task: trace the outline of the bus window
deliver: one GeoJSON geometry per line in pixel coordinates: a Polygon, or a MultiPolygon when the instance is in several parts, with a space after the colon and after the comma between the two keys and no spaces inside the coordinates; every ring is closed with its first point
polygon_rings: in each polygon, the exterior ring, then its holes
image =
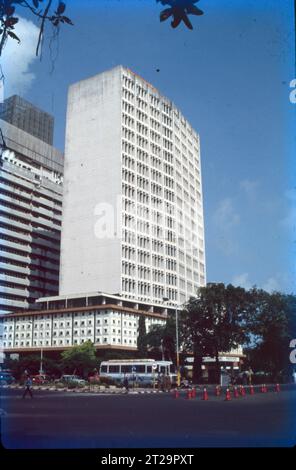
{"type": "Polygon", "coordinates": [[[109,373],[119,373],[120,371],[120,366],[118,365],[109,365],[109,373]]]}
{"type": "Polygon", "coordinates": [[[101,368],[101,372],[103,373],[107,373],[107,365],[102,365],[101,368]]]}
{"type": "Polygon", "coordinates": [[[160,366],[160,373],[161,373],[165,374],[166,372],[166,367],[164,366],[160,366]]]}
{"type": "Polygon", "coordinates": [[[152,373],[152,366],[147,366],[147,374],[152,373]]]}
{"type": "Polygon", "coordinates": [[[121,368],[121,372],[124,373],[131,373],[132,371],[132,365],[122,365],[121,368]]]}
{"type": "Polygon", "coordinates": [[[135,370],[136,373],[145,373],[145,365],[138,365],[134,366],[135,370]]]}

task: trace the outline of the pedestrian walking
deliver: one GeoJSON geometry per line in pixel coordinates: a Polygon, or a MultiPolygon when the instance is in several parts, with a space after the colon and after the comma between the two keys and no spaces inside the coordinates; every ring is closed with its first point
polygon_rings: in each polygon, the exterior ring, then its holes
{"type": "Polygon", "coordinates": [[[22,398],[24,399],[28,393],[30,394],[31,398],[33,398],[33,394],[31,389],[33,384],[31,377],[28,375],[25,381],[25,389],[22,398]]]}
{"type": "Polygon", "coordinates": [[[126,393],[130,392],[129,391],[129,384],[128,379],[125,375],[123,382],[123,384],[126,390],[126,393]]]}
{"type": "Polygon", "coordinates": [[[248,379],[249,385],[252,385],[252,378],[254,374],[254,373],[251,367],[249,367],[248,372],[248,379]]]}

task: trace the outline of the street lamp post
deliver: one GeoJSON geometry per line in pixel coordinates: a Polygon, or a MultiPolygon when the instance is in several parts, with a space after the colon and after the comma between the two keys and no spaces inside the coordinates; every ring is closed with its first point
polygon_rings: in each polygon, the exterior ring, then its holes
{"type": "MultiPolygon", "coordinates": [[[[175,313],[176,333],[176,358],[177,378],[177,386],[180,387],[181,377],[180,370],[180,366],[179,347],[179,338],[178,319],[178,308],[182,306],[183,304],[180,305],[175,307],[175,313]]],[[[164,297],[163,300],[164,302],[168,302],[170,299],[166,297],[164,297]]]]}
{"type": "Polygon", "coordinates": [[[175,310],[176,328],[176,358],[177,376],[177,386],[180,387],[181,378],[180,375],[180,369],[179,350],[179,340],[178,321],[178,305],[175,310]]]}

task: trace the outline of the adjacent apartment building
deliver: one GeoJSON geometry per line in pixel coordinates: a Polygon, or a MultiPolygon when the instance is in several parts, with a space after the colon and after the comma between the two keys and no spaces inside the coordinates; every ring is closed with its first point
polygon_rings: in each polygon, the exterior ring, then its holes
{"type": "Polygon", "coordinates": [[[34,131],[34,119],[30,125],[18,127],[18,122],[10,117],[18,114],[12,110],[12,102],[22,103],[22,111],[25,116],[27,107],[30,117],[32,108],[37,109],[23,100],[13,97],[12,101],[8,99],[9,106],[2,105],[2,119],[0,125],[3,137],[1,144],[0,205],[0,310],[2,314],[35,307],[35,300],[43,296],[54,295],[58,292],[61,220],[62,212],[62,193],[63,155],[46,141],[50,139],[52,118],[49,120],[46,112],[42,122],[43,112],[39,109],[36,115],[41,116],[42,123],[48,123],[49,128],[43,127],[42,135],[34,136],[39,133],[34,131]],[[10,110],[7,117],[4,112],[6,108],[10,110]],[[27,131],[23,130],[25,126],[27,131]]]}

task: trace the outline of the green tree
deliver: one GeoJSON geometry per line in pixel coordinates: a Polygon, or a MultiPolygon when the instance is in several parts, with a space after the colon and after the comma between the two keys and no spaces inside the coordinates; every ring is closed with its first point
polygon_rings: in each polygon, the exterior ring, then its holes
{"type": "Polygon", "coordinates": [[[296,297],[293,295],[288,295],[277,292],[270,294],[262,290],[254,288],[251,292],[255,308],[253,310],[254,314],[250,321],[250,329],[253,335],[253,344],[249,351],[250,359],[255,369],[267,372],[271,375],[272,380],[276,381],[288,375],[291,368],[289,361],[289,348],[290,340],[295,336],[296,318],[296,297]]]}
{"type": "Polygon", "coordinates": [[[176,362],[176,345],[175,341],[176,337],[176,328],[175,319],[173,316],[169,316],[165,325],[153,325],[150,329],[148,333],[146,334],[145,341],[149,350],[152,354],[157,356],[161,353],[165,360],[176,362]]]}
{"type": "Polygon", "coordinates": [[[199,288],[196,298],[191,298],[187,304],[182,316],[182,337],[185,348],[192,351],[194,356],[193,373],[193,380],[200,381],[202,358],[205,354],[215,358],[216,366],[216,380],[219,380],[220,374],[219,353],[224,352],[228,352],[233,348],[246,342],[248,338],[247,331],[247,326],[250,302],[249,295],[243,288],[220,284],[209,284],[208,286],[199,288]]]}
{"type": "Polygon", "coordinates": [[[146,357],[147,353],[147,349],[146,336],[146,324],[145,317],[146,316],[142,315],[139,317],[138,330],[137,345],[138,351],[138,355],[143,358],[146,357]]]}
{"type": "Polygon", "coordinates": [[[87,341],[81,345],[72,347],[68,350],[64,351],[61,355],[61,366],[64,371],[72,374],[75,373],[82,376],[87,377],[88,373],[98,366],[98,362],[96,356],[96,351],[94,346],[91,341],[87,341]]]}

